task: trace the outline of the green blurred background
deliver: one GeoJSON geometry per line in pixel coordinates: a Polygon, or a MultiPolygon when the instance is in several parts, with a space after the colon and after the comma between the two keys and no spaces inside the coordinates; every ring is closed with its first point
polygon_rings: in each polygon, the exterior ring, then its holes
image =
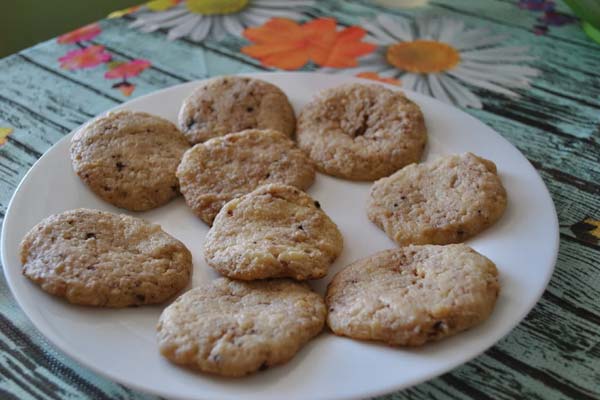
{"type": "Polygon", "coordinates": [[[4,57],[17,51],[102,18],[112,11],[124,8],[145,2],[144,0],[0,0],[0,57],[4,57]]]}

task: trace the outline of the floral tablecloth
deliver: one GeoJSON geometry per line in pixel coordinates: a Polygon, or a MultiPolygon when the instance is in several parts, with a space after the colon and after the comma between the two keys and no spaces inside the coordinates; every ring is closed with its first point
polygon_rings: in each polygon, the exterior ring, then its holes
{"type": "MultiPolygon", "coordinates": [[[[433,399],[465,398],[480,399],[596,399],[600,393],[600,47],[585,37],[577,21],[562,3],[543,0],[436,0],[322,1],[300,0],[155,0],[140,6],[116,11],[103,20],[22,51],[0,61],[0,217],[4,216],[11,194],[30,166],[53,144],[83,122],[124,101],[172,85],[215,75],[286,69],[348,74],[391,83],[430,95],[460,107],[490,125],[520,149],[543,176],[555,202],[561,226],[560,251],[555,273],[539,304],[514,331],[485,354],[443,376],[393,395],[388,398],[433,399]]],[[[38,333],[13,300],[4,280],[0,277],[0,398],[120,398],[124,399],[153,398],[100,377],[61,354],[38,333]]]]}

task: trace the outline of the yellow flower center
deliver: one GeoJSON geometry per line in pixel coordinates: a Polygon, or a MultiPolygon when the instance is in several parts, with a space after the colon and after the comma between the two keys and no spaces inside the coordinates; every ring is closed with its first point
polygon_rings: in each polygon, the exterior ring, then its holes
{"type": "Polygon", "coordinates": [[[191,12],[203,15],[230,14],[239,12],[248,5],[249,0],[186,0],[187,7],[191,12]]]}
{"type": "Polygon", "coordinates": [[[436,73],[448,70],[456,66],[460,60],[460,55],[458,51],[450,45],[436,41],[424,40],[418,40],[410,42],[402,42],[394,44],[388,47],[386,55],[387,61],[394,66],[403,70],[414,73],[436,73]]]}

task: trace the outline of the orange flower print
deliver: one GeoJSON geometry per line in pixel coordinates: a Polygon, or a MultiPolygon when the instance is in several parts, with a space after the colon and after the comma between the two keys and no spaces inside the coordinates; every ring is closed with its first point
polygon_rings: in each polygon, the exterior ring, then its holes
{"type": "Polygon", "coordinates": [[[135,85],[129,82],[125,81],[121,81],[113,85],[112,88],[120,90],[123,95],[127,97],[128,97],[132,94],[135,89],[135,85]]]}
{"type": "Polygon", "coordinates": [[[273,18],[260,27],[247,28],[244,32],[244,36],[255,44],[242,48],[243,53],[258,60],[264,65],[289,70],[299,69],[311,61],[320,66],[327,67],[341,68],[357,65],[357,58],[373,51],[376,46],[372,44],[361,41],[366,32],[361,28],[354,26],[338,31],[336,21],[330,18],[320,18],[301,25],[293,21],[282,18],[273,18]]]}
{"type": "Polygon", "coordinates": [[[129,62],[118,62],[108,63],[109,71],[106,72],[104,76],[107,79],[122,79],[111,87],[120,90],[123,95],[129,97],[135,89],[135,85],[127,81],[128,78],[138,76],[143,71],[152,65],[149,61],[141,59],[136,59],[129,62]]]}
{"type": "Polygon", "coordinates": [[[58,37],[57,41],[61,44],[71,44],[92,39],[101,33],[101,29],[99,23],[94,23],[80,28],[73,31],[65,34],[58,37]]]}
{"type": "Polygon", "coordinates": [[[111,55],[105,51],[104,46],[95,45],[93,46],[87,47],[70,51],[66,54],[58,59],[61,64],[61,68],[71,70],[94,67],[98,65],[106,62],[111,59],[111,55]]]}
{"type": "Polygon", "coordinates": [[[308,32],[311,39],[311,58],[317,65],[325,67],[340,68],[353,67],[357,65],[357,58],[370,53],[377,47],[373,44],[360,42],[367,32],[363,29],[354,25],[337,32],[336,21],[330,18],[321,18],[308,22],[302,28],[308,32]]]}
{"type": "Polygon", "coordinates": [[[379,75],[375,72],[362,72],[355,75],[358,77],[372,80],[380,82],[399,86],[401,85],[401,81],[395,78],[383,77],[379,75]]]}
{"type": "Polygon", "coordinates": [[[149,61],[141,59],[136,59],[129,62],[123,63],[119,63],[113,64],[111,69],[105,73],[105,78],[110,79],[116,79],[120,78],[125,79],[139,75],[142,71],[148,68],[151,64],[149,61]]]}

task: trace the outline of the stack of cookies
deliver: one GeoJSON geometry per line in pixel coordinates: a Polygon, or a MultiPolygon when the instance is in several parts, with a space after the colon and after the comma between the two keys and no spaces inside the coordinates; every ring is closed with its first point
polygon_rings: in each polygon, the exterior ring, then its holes
{"type": "MultiPolygon", "coordinates": [[[[351,84],[325,90],[305,106],[297,119],[285,94],[275,85],[256,79],[228,76],[208,80],[183,102],[177,126],[155,115],[129,111],[112,112],[89,122],[73,136],[70,149],[73,168],[82,181],[103,200],[130,211],[144,211],[159,207],[182,193],[188,208],[210,227],[203,249],[207,264],[224,277],[189,290],[164,309],[157,326],[159,351],[172,362],[207,372],[227,376],[241,376],[288,361],[327,324],[335,334],[403,346],[416,346],[460,332],[485,320],[492,312],[499,290],[496,267],[489,259],[461,243],[499,220],[506,206],[506,194],[493,163],[469,153],[444,157],[418,165],[427,141],[425,122],[419,107],[399,92],[376,85],[351,84]],[[315,171],[354,181],[374,181],[367,206],[367,216],[400,246],[352,263],[334,276],[324,299],[312,291],[306,281],[325,277],[342,250],[343,236],[315,199],[305,193],[315,180],[315,171]]],[[[191,253],[181,242],[142,219],[94,210],[78,209],[49,217],[31,230],[21,242],[22,272],[44,290],[76,304],[111,307],[164,303],[189,285],[192,271],[191,253]]]]}

